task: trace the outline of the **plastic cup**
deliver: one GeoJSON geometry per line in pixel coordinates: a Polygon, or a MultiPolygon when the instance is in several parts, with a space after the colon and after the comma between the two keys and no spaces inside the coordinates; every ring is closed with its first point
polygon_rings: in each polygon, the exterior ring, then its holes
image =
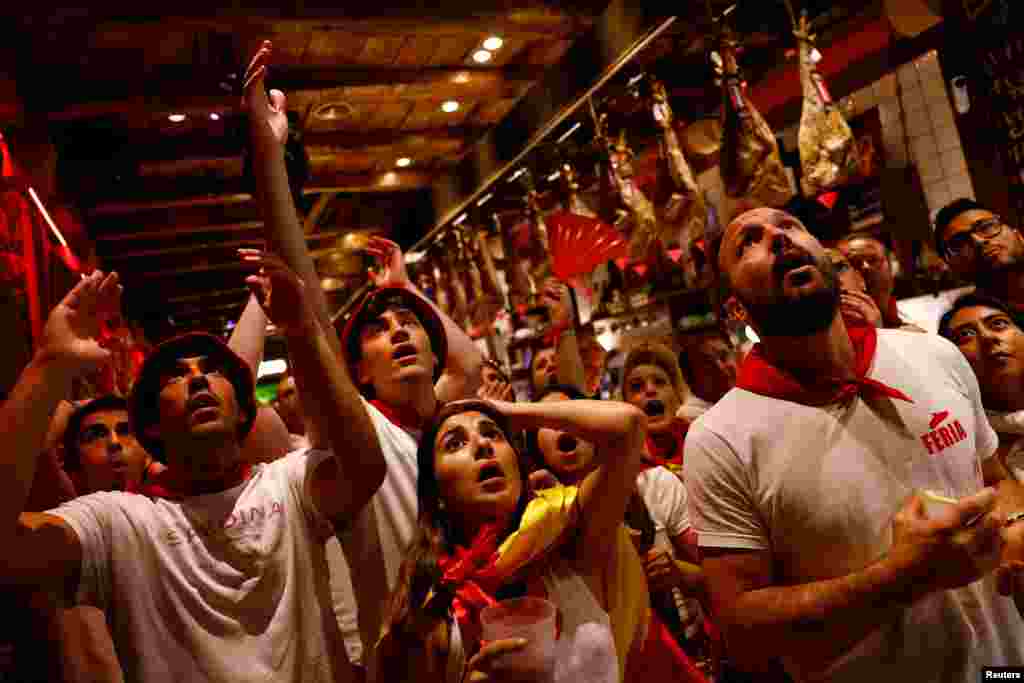
{"type": "Polygon", "coordinates": [[[522,638],[528,642],[523,649],[503,655],[495,663],[495,669],[501,671],[502,679],[519,683],[549,682],[553,680],[555,657],[556,627],[557,608],[549,601],[533,596],[502,601],[483,610],[480,616],[483,640],[488,641],[522,638]]]}

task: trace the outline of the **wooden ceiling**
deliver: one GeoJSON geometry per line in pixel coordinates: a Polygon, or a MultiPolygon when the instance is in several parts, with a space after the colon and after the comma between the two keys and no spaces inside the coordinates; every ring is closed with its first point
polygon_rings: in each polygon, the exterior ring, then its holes
{"type": "Polygon", "coordinates": [[[261,243],[261,221],[243,172],[246,125],[239,107],[239,78],[258,41],[272,39],[276,53],[267,85],[286,91],[290,113],[308,154],[310,175],[300,202],[311,249],[323,255],[349,230],[375,230],[408,245],[433,224],[430,184],[460,161],[479,137],[502,120],[547,69],[553,68],[604,9],[604,2],[536,3],[483,0],[440,8],[404,1],[341,7],[306,1],[289,7],[184,0],[173,5],[175,16],[121,16],[102,10],[36,9],[17,18],[22,29],[15,40],[15,82],[28,121],[45,121],[57,151],[60,194],[80,208],[102,265],[122,272],[139,318],[173,318],[177,330],[200,328],[220,331],[238,315],[247,296],[234,249],[261,243]],[[489,63],[478,65],[471,56],[491,34],[505,41],[489,63]],[[457,112],[441,110],[447,99],[460,102],[457,112]],[[402,156],[413,160],[407,168],[395,167],[402,156]]]}

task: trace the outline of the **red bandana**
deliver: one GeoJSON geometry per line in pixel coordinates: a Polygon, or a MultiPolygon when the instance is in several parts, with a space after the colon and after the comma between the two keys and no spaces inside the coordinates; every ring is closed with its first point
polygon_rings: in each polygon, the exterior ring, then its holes
{"type": "Polygon", "coordinates": [[[421,432],[426,421],[421,418],[413,410],[401,410],[389,404],[383,402],[377,399],[373,399],[369,402],[375,407],[390,421],[397,426],[407,431],[416,432],[421,432]]]}
{"type": "Polygon", "coordinates": [[[673,419],[670,433],[673,438],[673,442],[670,448],[661,448],[649,433],[646,439],[645,455],[643,465],[644,470],[654,467],[661,466],[666,468],[675,473],[682,471],[685,436],[688,430],[688,424],[681,420],[673,419]]]}
{"type": "Polygon", "coordinates": [[[856,379],[838,382],[829,387],[808,389],[786,372],[773,366],[762,354],[760,343],[751,350],[740,369],[737,387],[762,395],[812,406],[820,406],[847,401],[858,395],[869,397],[886,397],[912,402],[904,393],[879,381],[866,377],[874,358],[877,344],[877,332],[873,326],[847,324],[847,330],[856,354],[854,368],[856,379]]]}
{"type": "Polygon", "coordinates": [[[479,634],[479,614],[485,608],[498,602],[493,596],[505,577],[499,575],[496,566],[499,531],[496,525],[490,524],[481,528],[469,548],[456,545],[454,555],[439,557],[438,564],[442,571],[441,584],[454,590],[455,596],[452,603],[453,612],[464,635],[479,634]]]}

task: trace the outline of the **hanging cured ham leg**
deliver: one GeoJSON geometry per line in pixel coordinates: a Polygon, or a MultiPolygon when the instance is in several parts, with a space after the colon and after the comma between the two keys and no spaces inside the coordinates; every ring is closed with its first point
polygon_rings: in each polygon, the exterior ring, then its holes
{"type": "Polygon", "coordinates": [[[824,80],[815,67],[815,58],[818,54],[815,48],[815,37],[810,32],[807,16],[802,16],[794,32],[799,44],[801,78],[803,93],[803,107],[798,139],[802,170],[802,189],[807,196],[815,196],[829,189],[847,182],[859,172],[859,162],[856,141],[848,124],[830,96],[824,80]]]}
{"type": "Polygon", "coordinates": [[[661,188],[669,187],[669,195],[666,203],[659,208],[659,219],[664,225],[662,233],[663,244],[667,246],[672,237],[678,239],[682,254],[681,260],[688,284],[694,284],[698,278],[691,254],[691,246],[703,237],[707,216],[707,208],[701,191],[691,168],[685,157],[677,134],[674,127],[674,116],[663,84],[653,80],[652,85],[652,110],[655,122],[661,130],[658,173],[658,183],[661,188]],[[669,239],[665,239],[665,232],[672,233],[669,239]]]}
{"type": "Polygon", "coordinates": [[[721,42],[723,102],[722,119],[721,173],[727,195],[755,205],[774,207],[782,206],[793,197],[794,193],[780,158],[774,134],[762,116],[747,98],[742,86],[736,56],[738,43],[726,32],[721,42]]]}

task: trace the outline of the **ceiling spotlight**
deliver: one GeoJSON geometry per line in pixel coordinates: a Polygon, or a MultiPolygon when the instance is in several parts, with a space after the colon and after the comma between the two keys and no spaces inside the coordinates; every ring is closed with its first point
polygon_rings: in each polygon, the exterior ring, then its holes
{"type": "Polygon", "coordinates": [[[496,51],[502,47],[504,42],[503,39],[497,36],[491,36],[485,40],[482,45],[486,50],[492,51],[496,51]]]}
{"type": "Polygon", "coordinates": [[[449,100],[444,102],[441,106],[442,110],[447,113],[453,113],[457,111],[460,106],[458,101],[453,100],[449,100]]]}
{"type": "Polygon", "coordinates": [[[408,157],[402,157],[397,159],[395,163],[397,167],[404,168],[410,166],[412,163],[412,159],[408,157]]]}
{"type": "Polygon", "coordinates": [[[172,122],[177,123],[183,122],[186,119],[186,115],[182,113],[173,113],[168,116],[168,120],[172,122]]]}
{"type": "Polygon", "coordinates": [[[485,49],[481,49],[473,52],[473,59],[476,63],[483,64],[489,62],[492,58],[492,53],[485,49]]]}
{"type": "Polygon", "coordinates": [[[210,120],[214,121],[218,121],[221,117],[219,113],[215,112],[211,112],[209,115],[210,120]]]}

